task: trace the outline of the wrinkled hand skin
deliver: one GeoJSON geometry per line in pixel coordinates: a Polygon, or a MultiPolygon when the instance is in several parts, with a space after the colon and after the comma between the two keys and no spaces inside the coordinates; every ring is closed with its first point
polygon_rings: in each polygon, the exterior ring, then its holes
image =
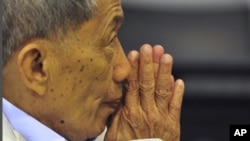
{"type": "Polygon", "coordinates": [[[126,93],[123,104],[112,117],[112,120],[105,137],[105,141],[128,141],[132,139],[155,138],[160,138],[165,141],[180,141],[180,119],[182,100],[184,92],[184,82],[180,79],[175,81],[172,75],[172,69],[173,59],[171,55],[164,53],[163,47],[159,45],[153,47],[147,44],[143,44],[139,52],[135,51],[131,51],[128,56],[129,61],[132,69],[126,81],[126,93]]]}

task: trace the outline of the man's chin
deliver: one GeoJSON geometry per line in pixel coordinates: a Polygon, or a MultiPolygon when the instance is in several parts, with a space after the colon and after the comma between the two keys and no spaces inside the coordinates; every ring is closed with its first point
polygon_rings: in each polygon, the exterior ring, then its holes
{"type": "MultiPolygon", "coordinates": [[[[96,127],[91,137],[91,138],[95,138],[101,134],[102,134],[106,127],[106,124],[105,123],[102,123],[97,125],[99,127],[96,127]]],[[[92,129],[94,127],[93,125],[92,129]]]]}
{"type": "Polygon", "coordinates": [[[103,133],[98,134],[98,136],[91,138],[87,139],[87,141],[92,141],[99,140],[97,141],[101,140],[104,140],[107,130],[107,127],[105,127],[103,131],[101,132],[103,133]]]}

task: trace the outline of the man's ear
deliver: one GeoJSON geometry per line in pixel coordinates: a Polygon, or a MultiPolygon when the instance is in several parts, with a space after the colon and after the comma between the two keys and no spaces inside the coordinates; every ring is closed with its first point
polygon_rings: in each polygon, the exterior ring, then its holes
{"type": "Polygon", "coordinates": [[[27,44],[19,51],[17,60],[19,69],[21,74],[21,76],[26,86],[27,87],[35,92],[40,95],[44,95],[46,92],[47,87],[48,73],[44,66],[44,62],[46,58],[46,48],[40,44],[34,43],[33,42],[27,44]]]}

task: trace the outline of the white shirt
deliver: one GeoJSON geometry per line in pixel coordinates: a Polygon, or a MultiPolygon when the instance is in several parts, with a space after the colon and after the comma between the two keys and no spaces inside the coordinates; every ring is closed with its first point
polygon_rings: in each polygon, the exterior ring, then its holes
{"type": "Polygon", "coordinates": [[[65,139],[54,131],[49,128],[38,121],[21,110],[3,98],[3,111],[6,117],[15,130],[19,132],[27,141],[66,141],[66,139],[65,139]]]}
{"type": "MultiPolygon", "coordinates": [[[[5,99],[3,98],[2,100],[3,112],[5,115],[7,119],[4,118],[4,120],[8,120],[14,129],[15,130],[21,134],[25,139],[27,141],[68,141],[63,137],[61,136],[57,133],[43,124],[32,117],[15,106],[5,99]]],[[[102,134],[98,136],[95,140],[96,141],[103,141],[104,139],[105,134],[107,130],[107,128],[106,127],[102,134]]],[[[135,140],[138,141],[162,141],[159,139],[141,139],[139,140],[135,140]]],[[[6,128],[3,128],[3,130],[6,130],[6,128]]]]}

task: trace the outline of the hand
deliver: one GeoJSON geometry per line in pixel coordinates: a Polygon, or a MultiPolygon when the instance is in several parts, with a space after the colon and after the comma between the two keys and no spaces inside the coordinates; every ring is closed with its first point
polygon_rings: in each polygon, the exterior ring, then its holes
{"type": "Polygon", "coordinates": [[[162,46],[158,45],[152,48],[150,45],[146,44],[141,47],[140,52],[135,51],[131,51],[128,56],[129,61],[132,69],[126,81],[126,87],[127,91],[125,97],[124,102],[120,109],[114,114],[112,120],[105,137],[105,141],[128,141],[132,139],[153,138],[160,138],[166,141],[180,141],[180,117],[182,101],[184,90],[184,82],[180,80],[175,81],[171,73],[173,60],[169,54],[164,54],[164,50],[162,46]]]}

